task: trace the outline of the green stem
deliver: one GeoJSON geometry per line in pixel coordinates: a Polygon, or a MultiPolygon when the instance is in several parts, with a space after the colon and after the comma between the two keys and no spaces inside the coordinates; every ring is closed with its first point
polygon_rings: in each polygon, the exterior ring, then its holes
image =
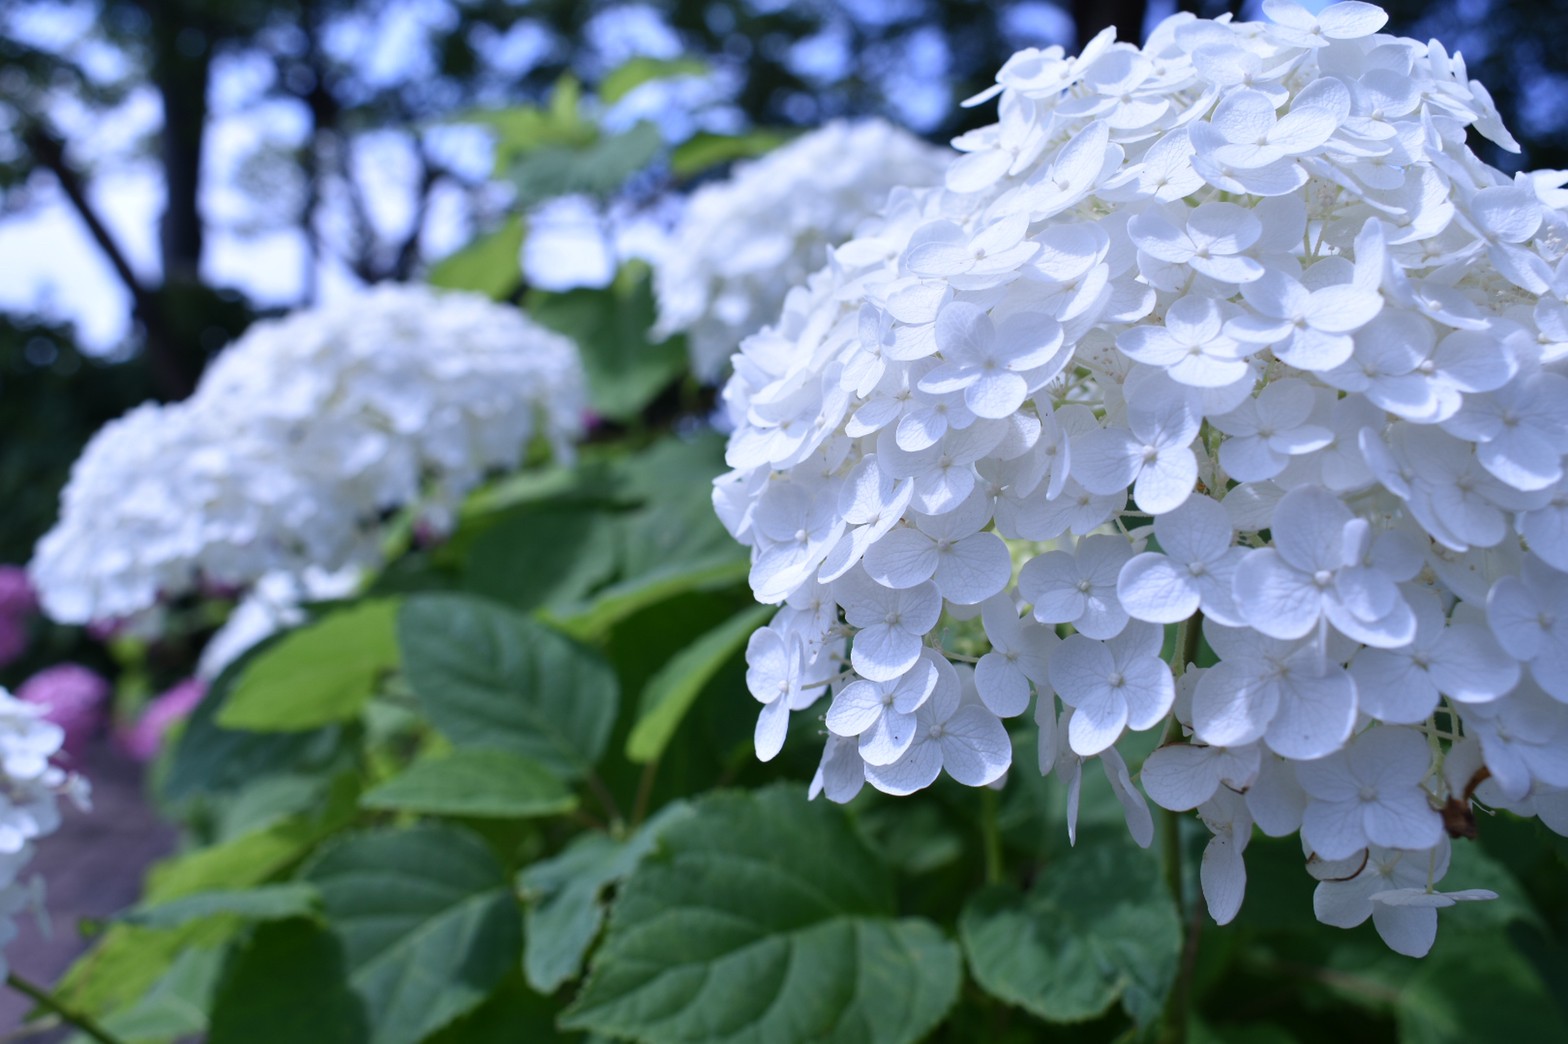
{"type": "Polygon", "coordinates": [[[1185,915],[1183,871],[1180,841],[1180,829],[1181,814],[1165,809],[1163,817],[1162,839],[1165,876],[1169,890],[1180,914],[1185,915]]]}
{"type": "MultiPolygon", "coordinates": [[[[1190,911],[1186,902],[1181,839],[1181,814],[1166,809],[1163,818],[1163,851],[1166,882],[1184,927],[1182,956],[1177,981],[1173,983],[1162,1016],[1161,1044],[1183,1044],[1187,1038],[1190,980],[1194,968],[1203,907],[1201,902],[1194,902],[1190,911]]],[[[1201,636],[1202,614],[1195,612],[1193,616],[1178,625],[1172,664],[1173,675],[1177,678],[1196,660],[1201,636]]],[[[1168,721],[1162,744],[1174,741],[1179,733],[1179,726],[1173,716],[1168,721]]]]}
{"type": "Polygon", "coordinates": [[[1177,980],[1172,984],[1162,1013],[1160,1039],[1161,1044],[1183,1044],[1187,1039],[1189,981],[1196,950],[1196,934],[1200,924],[1202,903],[1193,903],[1193,918],[1186,917],[1187,905],[1184,901],[1183,867],[1180,840],[1180,814],[1166,810],[1163,818],[1163,848],[1165,877],[1183,926],[1183,952],[1177,980]]]}
{"type": "Polygon", "coordinates": [[[105,1030],[88,1016],[72,1010],[47,990],[11,972],[7,975],[6,984],[15,990],[29,997],[39,1005],[101,1044],[123,1044],[120,1040],[105,1030]]]}
{"type": "Polygon", "coordinates": [[[613,794],[596,772],[590,771],[586,780],[589,789],[594,795],[609,819],[613,831],[618,832],[625,820],[613,794]]]}
{"type": "Polygon", "coordinates": [[[999,825],[999,800],[996,791],[987,786],[981,789],[982,811],[981,825],[984,849],[986,873],[987,884],[999,884],[1002,880],[1003,859],[999,825]]]}
{"type": "Polygon", "coordinates": [[[1179,679],[1190,664],[1194,663],[1197,657],[1201,639],[1203,617],[1201,611],[1195,611],[1191,617],[1178,624],[1172,667],[1173,675],[1179,679]]]}
{"type": "Polygon", "coordinates": [[[1172,984],[1162,1016],[1161,1044],[1183,1044],[1187,1039],[1192,982],[1196,966],[1199,939],[1201,934],[1205,909],[1202,902],[1193,902],[1185,925],[1183,946],[1176,981],[1172,984]]]}
{"type": "Polygon", "coordinates": [[[639,827],[647,815],[654,785],[660,763],[660,758],[654,758],[645,764],[640,776],[632,813],[631,828],[639,827]]]}

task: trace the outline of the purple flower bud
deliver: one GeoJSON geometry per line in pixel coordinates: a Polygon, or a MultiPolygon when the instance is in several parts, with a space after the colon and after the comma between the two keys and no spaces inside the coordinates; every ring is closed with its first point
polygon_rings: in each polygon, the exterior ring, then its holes
{"type": "Polygon", "coordinates": [[[66,733],[64,748],[74,755],[79,755],[88,739],[96,732],[104,717],[104,707],[111,693],[110,682],[100,674],[80,664],[64,663],[39,671],[23,682],[16,693],[18,698],[45,708],[45,717],[60,726],[66,733]]]}

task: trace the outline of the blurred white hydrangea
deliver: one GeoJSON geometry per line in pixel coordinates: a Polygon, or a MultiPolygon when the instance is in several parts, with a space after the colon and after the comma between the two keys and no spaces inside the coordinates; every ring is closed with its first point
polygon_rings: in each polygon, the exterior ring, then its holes
{"type": "Polygon", "coordinates": [[[17,699],[0,686],[0,982],[9,973],[4,947],[17,934],[13,918],[31,906],[42,917],[43,881],[36,875],[24,880],[22,875],[40,839],[56,831],[60,822],[57,798],[66,795],[80,808],[87,809],[89,792],[86,780],[53,764],[65,739],[64,729],[44,717],[46,708],[17,699]]]}
{"type": "Polygon", "coordinates": [[[938,185],[952,156],[883,120],[834,121],[754,161],[739,164],[729,179],[704,186],[695,193],[655,267],[655,291],[659,312],[655,337],[686,332],[693,368],[700,379],[717,380],[742,339],[777,317],[786,291],[824,263],[828,248],[850,237],[866,218],[877,213],[893,187],[938,185]]]}
{"type": "Polygon", "coordinates": [[[780,321],[742,343],[724,397],[734,429],[714,505],[732,535],[751,547],[755,596],[785,606],[747,647],[760,757],[775,755],[797,710],[829,732],[813,792],[846,802],[865,784],[904,795],[947,775],[971,787],[997,782],[1013,763],[1006,720],[1034,708],[1041,768],[1076,790],[1085,761],[1100,760],[1139,844],[1152,840],[1151,815],[1116,746],[1128,733],[1158,730],[1165,742],[1140,768],[1142,791],[1167,810],[1194,810],[1214,835],[1200,877],[1212,916],[1226,923],[1243,903],[1247,839],[1300,833],[1319,881],[1316,912],[1329,925],[1373,923],[1393,949],[1419,956],[1432,946],[1438,908],[1492,893],[1439,891],[1452,837],[1473,835],[1475,798],[1568,830],[1568,202],[1562,171],[1506,177],[1469,151],[1468,128],[1514,149],[1485,90],[1439,45],[1380,34],[1388,16],[1369,3],[1336,3],[1315,14],[1284,0],[1264,0],[1265,24],[1169,17],[1140,49],[1102,33],[1076,58],[1055,48],[1017,53],[977,102],[999,96],[1000,122],[962,137],[942,189],[904,191],[788,298],[780,321]],[[1198,667],[1204,639],[1217,661],[1198,667]]]}
{"type": "Polygon", "coordinates": [[[413,506],[427,524],[443,529],[461,499],[489,471],[517,467],[532,437],[543,436],[564,456],[581,429],[586,396],[576,346],[515,310],[477,296],[402,285],[378,287],[350,300],[257,324],[212,363],[191,399],[171,406],[144,405],[102,429],[83,453],[62,496],[60,521],[40,542],[29,569],[46,613],[72,623],[128,617],[202,583],[243,589],[269,573],[372,566],[379,558],[387,513],[413,506]]]}

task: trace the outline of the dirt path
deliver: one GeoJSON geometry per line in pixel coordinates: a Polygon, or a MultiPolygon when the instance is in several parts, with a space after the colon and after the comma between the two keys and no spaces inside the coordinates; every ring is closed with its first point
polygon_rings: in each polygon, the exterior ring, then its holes
{"type": "MultiPolygon", "coordinates": [[[[47,883],[47,903],[53,922],[52,938],[40,935],[35,918],[24,915],[19,922],[20,935],[5,948],[14,972],[34,982],[52,985],[86,945],[77,927],[81,919],[101,919],[124,909],[137,899],[146,865],[173,849],[176,831],[158,819],[143,797],[142,768],[103,738],[88,749],[83,766],[93,786],[93,810],[85,815],[67,807],[60,830],[44,840],[28,870],[42,873],[47,883]]],[[[10,1041],[32,1005],[27,999],[0,985],[0,1041],[10,1041]]],[[[15,1039],[37,1044],[65,1036],[28,1033],[15,1039]]]]}

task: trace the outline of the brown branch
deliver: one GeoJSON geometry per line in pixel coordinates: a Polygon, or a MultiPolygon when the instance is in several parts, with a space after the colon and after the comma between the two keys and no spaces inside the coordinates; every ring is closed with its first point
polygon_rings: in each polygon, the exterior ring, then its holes
{"type": "Polygon", "coordinates": [[[106,256],[117,275],[129,291],[139,311],[151,295],[135,273],[119,245],[87,197],[80,175],[65,159],[63,142],[39,122],[28,124],[23,136],[29,148],[42,165],[50,171],[96,243],[106,256]]]}
{"type": "Polygon", "coordinates": [[[132,316],[141,323],[145,334],[144,352],[156,386],[163,397],[175,401],[191,392],[193,381],[175,354],[158,289],[147,285],[136,275],[123,250],[90,201],[81,174],[66,160],[63,141],[39,120],[32,120],[23,131],[24,140],[38,162],[50,172],[132,298],[132,316]]]}

